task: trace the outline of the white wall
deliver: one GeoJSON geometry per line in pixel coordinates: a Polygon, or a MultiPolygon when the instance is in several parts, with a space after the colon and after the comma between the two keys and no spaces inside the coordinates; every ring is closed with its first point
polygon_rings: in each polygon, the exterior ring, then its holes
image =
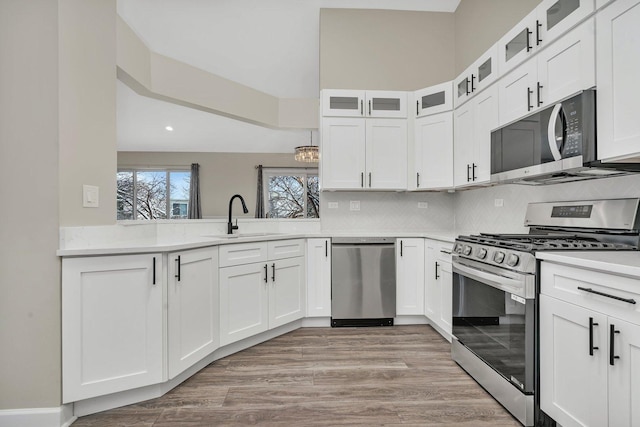
{"type": "Polygon", "coordinates": [[[2,0],[0,4],[0,167],[0,198],[3,202],[3,217],[0,226],[0,339],[0,409],[58,407],[61,399],[60,286],[60,262],[55,253],[58,243],[58,0],[2,0]]]}

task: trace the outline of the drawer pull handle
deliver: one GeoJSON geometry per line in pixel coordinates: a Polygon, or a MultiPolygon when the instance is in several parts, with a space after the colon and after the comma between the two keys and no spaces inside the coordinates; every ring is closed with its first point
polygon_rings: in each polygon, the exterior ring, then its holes
{"type": "Polygon", "coordinates": [[[636,304],[636,301],[633,299],[625,298],[593,290],[592,288],[577,287],[578,290],[581,290],[590,293],[598,295],[617,300],[625,302],[631,304],[636,304]]]}
{"type": "Polygon", "coordinates": [[[593,345],[593,328],[594,326],[598,326],[598,323],[594,322],[594,321],[593,317],[589,317],[589,355],[593,357],[594,350],[599,350],[599,347],[593,345]]]}

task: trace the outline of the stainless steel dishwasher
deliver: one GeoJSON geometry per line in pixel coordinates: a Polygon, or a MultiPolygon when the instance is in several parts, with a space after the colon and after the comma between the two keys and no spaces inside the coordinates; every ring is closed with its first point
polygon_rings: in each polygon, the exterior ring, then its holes
{"type": "Polygon", "coordinates": [[[331,279],[332,295],[331,300],[332,326],[391,326],[396,313],[396,277],[395,254],[395,238],[332,238],[332,268],[331,279]]]}

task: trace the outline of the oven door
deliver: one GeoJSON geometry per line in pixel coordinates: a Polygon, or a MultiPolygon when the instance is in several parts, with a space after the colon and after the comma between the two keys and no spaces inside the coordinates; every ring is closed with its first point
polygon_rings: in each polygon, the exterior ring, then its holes
{"type": "Polygon", "coordinates": [[[535,298],[535,276],[531,274],[522,274],[455,257],[453,264],[453,305],[452,334],[461,344],[525,394],[532,394],[534,390],[534,366],[535,352],[534,348],[536,303],[535,298]]]}

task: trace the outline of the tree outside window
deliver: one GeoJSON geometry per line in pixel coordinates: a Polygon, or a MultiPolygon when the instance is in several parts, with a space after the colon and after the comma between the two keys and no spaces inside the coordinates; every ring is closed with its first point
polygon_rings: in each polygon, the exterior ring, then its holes
{"type": "Polygon", "coordinates": [[[188,217],[190,171],[176,170],[120,170],[117,174],[117,220],[148,219],[182,219],[188,217]]]}
{"type": "Polygon", "coordinates": [[[265,211],[268,218],[319,218],[319,184],[317,171],[278,170],[264,171],[265,199],[265,211]]]}

